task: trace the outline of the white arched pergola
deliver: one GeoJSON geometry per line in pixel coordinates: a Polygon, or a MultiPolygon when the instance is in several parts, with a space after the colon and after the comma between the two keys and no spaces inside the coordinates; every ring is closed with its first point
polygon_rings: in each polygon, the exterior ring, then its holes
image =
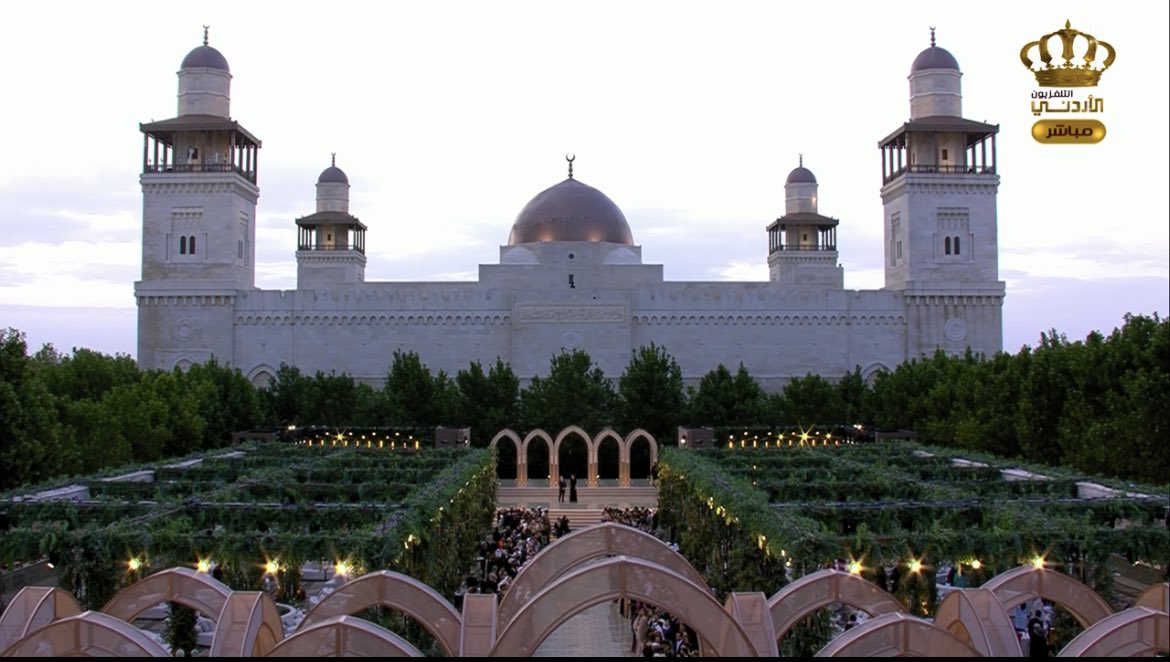
{"type": "MultiPolygon", "coordinates": [[[[622,487],[631,486],[631,448],[636,441],[644,440],[649,444],[651,464],[657,463],[659,446],[653,435],[641,428],[633,430],[624,437],[608,426],[592,437],[581,427],[573,425],[563,429],[554,437],[542,429],[533,430],[523,438],[512,429],[500,430],[488,445],[495,449],[499,443],[509,441],[515,445],[517,458],[516,484],[519,488],[531,485],[528,470],[527,454],[531,443],[543,441],[549,449],[549,471],[547,486],[556,485],[561,477],[559,454],[562,444],[574,436],[585,442],[587,449],[587,475],[583,477],[589,486],[597,486],[599,482],[599,450],[602,443],[611,440],[617,443],[619,451],[618,485],[622,487]]],[[[537,477],[538,485],[541,479],[537,477]]]]}

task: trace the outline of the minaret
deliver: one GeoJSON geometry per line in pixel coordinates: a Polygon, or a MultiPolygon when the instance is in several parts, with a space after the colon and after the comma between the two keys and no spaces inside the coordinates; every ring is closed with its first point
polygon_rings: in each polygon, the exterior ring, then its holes
{"type": "Polygon", "coordinates": [[[322,172],[317,181],[317,194],[316,213],[296,219],[299,232],[297,256],[298,270],[298,289],[323,289],[340,285],[363,282],[366,257],[364,253],[366,226],[349,213],[349,183],[347,175],[335,165],[337,156],[333,155],[331,165],[322,172]]]}
{"type": "Polygon", "coordinates": [[[785,214],[767,227],[769,238],[769,253],[768,260],[770,280],[794,286],[827,289],[843,289],[843,269],[839,266],[836,239],[838,219],[820,215],[818,211],[818,185],[814,174],[803,166],[803,155],[799,155],[799,166],[790,172],[785,183],[785,214]]]}
{"type": "Polygon", "coordinates": [[[166,369],[215,357],[224,363],[233,360],[232,308],[237,290],[253,289],[259,140],[230,118],[230,70],[225,57],[208,43],[208,28],[204,26],[203,43],[187,53],[178,72],[177,117],[139,125],[144,137],[142,160],[143,219],[142,278],[134,285],[139,308],[139,366],[166,369]]]}
{"type": "Polygon", "coordinates": [[[952,54],[937,45],[933,27],[930,45],[912,63],[910,75],[910,119],[878,144],[883,153],[883,185],[881,191],[884,207],[885,288],[903,292],[907,303],[908,359],[942,348],[958,354],[969,348],[991,356],[1002,349],[1002,301],[1005,286],[998,276],[996,137],[999,127],[962,118],[960,67],[952,54]]]}

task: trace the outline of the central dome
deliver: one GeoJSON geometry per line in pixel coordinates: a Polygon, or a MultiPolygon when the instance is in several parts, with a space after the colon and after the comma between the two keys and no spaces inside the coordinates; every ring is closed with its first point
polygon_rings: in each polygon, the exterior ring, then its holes
{"type": "Polygon", "coordinates": [[[520,211],[511,229],[508,246],[533,242],[570,241],[605,242],[629,245],[634,244],[631,230],[621,209],[601,191],[570,178],[539,193],[520,211]]]}
{"type": "Polygon", "coordinates": [[[207,45],[206,42],[202,45],[197,47],[188,53],[182,62],[180,69],[199,68],[207,68],[218,69],[230,73],[229,65],[225,57],[216,49],[207,45]]]}

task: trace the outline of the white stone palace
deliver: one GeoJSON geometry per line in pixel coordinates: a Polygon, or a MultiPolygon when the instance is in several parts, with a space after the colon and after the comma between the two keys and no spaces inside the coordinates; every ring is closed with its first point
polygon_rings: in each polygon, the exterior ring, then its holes
{"type": "Polygon", "coordinates": [[[175,118],[143,124],[143,274],[134,287],[139,311],[138,360],[141,367],[168,369],[214,358],[240,368],[256,384],[266,384],[283,361],[309,372],[344,372],[372,384],[382,383],[395,350],[415,351],[430,368],[453,374],[477,359],[486,365],[502,357],[523,380],[547,371],[550,357],[564,349],[584,348],[611,378],[620,376],[635,349],[655,342],[674,356],[691,384],[721,362],[734,370],[741,361],[766,389],[777,390],[793,377],[813,372],[834,380],[859,366],[865,378],[937,349],[992,355],[1002,349],[1002,305],[1005,287],[998,274],[995,137],[999,127],[961,118],[961,73],[955,57],[934,42],[915,59],[910,70],[910,119],[878,143],[883,157],[885,288],[874,290],[845,290],[837,248],[838,219],[820,214],[816,177],[801,164],[786,177],[784,214],[766,227],[770,278],[765,282],[665,282],[661,265],[645,264],[624,214],[605,194],[570,176],[538,194],[519,211],[497,264],[479,265],[479,280],[468,282],[365,282],[365,225],[349,212],[349,178],[333,163],[318,178],[316,211],[296,219],[298,278],[296,290],[259,290],[254,283],[259,140],[229,115],[231,73],[226,58],[205,40],[185,57],[178,72],[178,112],[175,118]]]}

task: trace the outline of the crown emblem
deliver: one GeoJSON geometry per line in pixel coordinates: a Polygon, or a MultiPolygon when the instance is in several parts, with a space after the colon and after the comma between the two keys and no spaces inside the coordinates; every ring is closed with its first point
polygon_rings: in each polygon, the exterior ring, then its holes
{"type": "Polygon", "coordinates": [[[1024,65],[1035,74],[1038,84],[1043,87],[1091,87],[1097,85],[1102,73],[1115,61],[1115,50],[1111,45],[1090,35],[1071,28],[1071,23],[1067,19],[1065,27],[1026,44],[1020,52],[1020,58],[1024,65]],[[1065,60],[1063,64],[1052,65],[1053,58],[1048,47],[1049,39],[1055,36],[1059,37],[1062,45],[1061,57],[1065,60]],[[1078,36],[1087,41],[1087,47],[1082,58],[1084,63],[1081,67],[1074,64],[1074,41],[1078,36]],[[1044,67],[1032,69],[1033,61],[1027,54],[1034,47],[1038,47],[1040,60],[1044,67]],[[1101,68],[1094,68],[1093,63],[1096,58],[1099,45],[1107,51],[1107,57],[1101,62],[1101,68]]]}

